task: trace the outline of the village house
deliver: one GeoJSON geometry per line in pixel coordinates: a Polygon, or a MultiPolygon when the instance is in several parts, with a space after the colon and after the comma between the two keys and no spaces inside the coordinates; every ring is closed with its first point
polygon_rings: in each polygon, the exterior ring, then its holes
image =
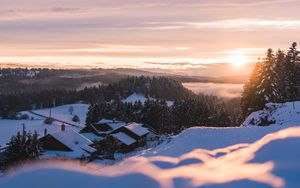
{"type": "Polygon", "coordinates": [[[88,125],[82,129],[79,133],[72,130],[66,130],[64,123],[61,127],[61,131],[53,133],[48,134],[45,131],[45,134],[40,140],[45,151],[43,156],[57,157],[80,158],[84,156],[88,156],[98,150],[94,148],[106,150],[110,149],[107,147],[112,147],[114,151],[123,152],[123,153],[132,151],[138,147],[144,146],[147,142],[147,136],[150,132],[147,128],[143,127],[143,124],[134,123],[130,123],[126,124],[125,122],[105,119],[103,119],[93,125],[88,125]]]}
{"type": "Polygon", "coordinates": [[[93,125],[89,125],[82,129],[80,133],[94,141],[94,143],[100,145],[105,145],[108,140],[111,142],[113,137],[114,141],[118,146],[120,152],[128,152],[133,150],[138,147],[145,145],[147,141],[147,136],[150,131],[141,124],[136,123],[132,123],[126,124],[125,122],[113,120],[103,119],[93,125]]]}
{"type": "Polygon", "coordinates": [[[138,146],[142,146],[146,144],[147,139],[147,135],[149,132],[149,130],[147,128],[143,127],[143,124],[133,123],[135,122],[131,123],[130,123],[112,132],[115,133],[123,133],[134,139],[136,141],[136,145],[138,146]]]}
{"type": "Polygon", "coordinates": [[[39,139],[45,152],[44,151],[44,156],[49,157],[61,157],[76,158],[80,158],[84,156],[88,156],[92,153],[96,151],[96,149],[90,146],[94,143],[93,142],[84,136],[72,130],[65,130],[65,126],[63,124],[62,127],[61,131],[53,133],[48,134],[39,139]]]}
{"type": "Polygon", "coordinates": [[[107,119],[103,119],[98,122],[92,125],[88,125],[81,130],[80,133],[84,135],[85,135],[93,140],[98,141],[102,140],[103,138],[104,137],[108,135],[117,129],[126,125],[126,123],[125,122],[112,120],[107,119]]]}

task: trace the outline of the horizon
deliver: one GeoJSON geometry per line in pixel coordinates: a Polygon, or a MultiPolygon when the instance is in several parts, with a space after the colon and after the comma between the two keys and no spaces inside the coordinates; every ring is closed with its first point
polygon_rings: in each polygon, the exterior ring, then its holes
{"type": "MultiPolygon", "coordinates": [[[[282,2],[277,0],[253,1],[242,1],[232,0],[225,2],[219,0],[209,1],[204,0],[200,1],[190,0],[184,3],[178,0],[174,1],[153,1],[149,2],[132,0],[121,1],[115,0],[109,2],[92,0],[84,1],[83,0],[56,2],[48,0],[42,2],[35,0],[30,0],[25,3],[2,0],[5,5],[0,10],[0,38],[2,42],[0,46],[0,59],[1,67],[37,67],[70,69],[79,68],[129,68],[146,70],[157,69],[195,75],[198,70],[200,76],[211,64],[232,64],[231,74],[249,74],[251,70],[247,64],[256,62],[258,58],[263,56],[268,48],[279,49],[286,49],[294,41],[299,41],[297,34],[300,30],[300,23],[296,5],[300,5],[299,1],[291,0],[282,2]]],[[[219,75],[218,71],[209,74],[219,75]]]]}

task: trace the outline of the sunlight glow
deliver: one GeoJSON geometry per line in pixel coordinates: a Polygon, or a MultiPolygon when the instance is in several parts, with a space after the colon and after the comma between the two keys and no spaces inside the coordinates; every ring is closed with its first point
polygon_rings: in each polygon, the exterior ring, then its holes
{"type": "Polygon", "coordinates": [[[236,51],[236,53],[235,51],[229,59],[229,62],[233,64],[235,67],[239,68],[243,66],[244,64],[249,62],[249,59],[244,55],[238,51],[236,51]]]}

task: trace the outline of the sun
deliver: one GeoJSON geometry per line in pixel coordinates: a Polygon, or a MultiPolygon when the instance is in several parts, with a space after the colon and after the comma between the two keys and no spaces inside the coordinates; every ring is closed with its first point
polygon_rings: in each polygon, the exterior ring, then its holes
{"type": "Polygon", "coordinates": [[[236,67],[240,67],[242,66],[249,61],[247,57],[239,52],[235,52],[230,58],[229,56],[229,62],[233,64],[232,65],[236,67]]]}

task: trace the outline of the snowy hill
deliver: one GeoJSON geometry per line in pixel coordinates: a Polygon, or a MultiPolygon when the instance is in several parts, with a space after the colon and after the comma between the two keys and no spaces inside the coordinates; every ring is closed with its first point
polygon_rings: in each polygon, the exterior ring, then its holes
{"type": "Polygon", "coordinates": [[[132,94],[126,98],[121,101],[124,103],[131,103],[135,104],[134,103],[139,101],[143,104],[148,100],[156,100],[153,98],[149,97],[145,97],[144,95],[136,93],[134,93],[132,94]]]}
{"type": "MultiPolygon", "coordinates": [[[[158,100],[156,99],[151,97],[147,97],[141,94],[135,93],[132,94],[126,98],[121,101],[124,103],[130,103],[134,104],[135,102],[139,102],[139,101],[143,104],[148,100],[158,100]]],[[[170,108],[174,103],[174,101],[166,101],[167,104],[170,108]]]]}
{"type": "MultiPolygon", "coordinates": [[[[51,116],[56,119],[63,121],[83,127],[85,126],[86,114],[88,110],[89,105],[87,104],[72,104],[68,105],[58,106],[51,109],[51,116]],[[79,116],[80,122],[76,123],[72,121],[72,117],[75,115],[79,116]],[[70,106],[73,110],[72,115],[69,110],[70,108],[70,106]]],[[[34,110],[33,112],[44,116],[49,116],[50,111],[49,108],[45,108],[45,109],[34,110]]],[[[39,118],[32,114],[27,112],[22,112],[30,115],[28,116],[33,116],[37,118],[39,118]]]]}
{"type": "Polygon", "coordinates": [[[287,126],[300,125],[300,101],[297,101],[293,102],[289,102],[280,104],[272,103],[267,103],[264,109],[253,113],[249,115],[241,126],[254,126],[275,125],[280,125],[287,126]]]}
{"type": "MultiPolygon", "coordinates": [[[[44,130],[47,129],[47,132],[50,133],[60,131],[62,123],[54,121],[52,125],[48,125],[44,124],[44,118],[33,114],[25,110],[22,114],[29,114],[29,120],[14,120],[0,119],[0,147],[8,143],[12,135],[15,135],[18,131],[22,131],[23,125],[25,125],[27,131],[37,131],[39,135],[44,135],[44,130]],[[31,121],[31,116],[33,118],[31,121]]],[[[70,105],[59,106],[52,108],[52,117],[67,122],[78,125],[79,127],[67,126],[67,129],[78,131],[80,130],[80,127],[83,127],[85,123],[86,115],[89,105],[85,104],[74,104],[70,105]],[[73,115],[74,115],[78,115],[81,121],[78,123],[72,122],[73,115]],[[72,106],[74,111],[72,115],[70,114],[69,109],[70,106],[72,106]]],[[[34,112],[41,115],[48,116],[49,114],[49,109],[41,109],[39,110],[35,110],[34,112]]]]}
{"type": "Polygon", "coordinates": [[[58,187],[95,188],[100,186],[105,188],[134,187],[160,187],[164,188],[215,187],[229,188],[236,187],[248,188],[257,187],[292,188],[300,186],[299,176],[300,172],[300,153],[298,149],[300,143],[300,120],[298,109],[300,109],[300,102],[293,103],[273,104],[268,104],[265,109],[251,114],[245,121],[242,127],[234,128],[191,128],[174,137],[167,139],[161,144],[154,148],[139,152],[136,156],[127,159],[112,166],[104,167],[95,162],[84,166],[78,162],[53,162],[31,165],[0,179],[0,187],[10,188],[19,187],[58,187]],[[261,124],[262,118],[272,122],[273,126],[255,126],[261,124]]]}
{"type": "Polygon", "coordinates": [[[118,164],[108,167],[99,166],[96,164],[90,164],[84,167],[77,162],[68,163],[66,162],[51,162],[28,167],[0,180],[0,186],[5,188],[22,187],[58,187],[56,188],[71,187],[82,188],[86,187],[95,188],[100,186],[113,188],[118,187],[160,187],[164,188],[197,187],[241,187],[245,188],[256,187],[298,187],[300,183],[298,176],[300,171],[300,152],[296,149],[300,143],[300,127],[293,127],[285,128],[281,126],[274,127],[252,127],[221,129],[212,129],[194,128],[187,130],[174,138],[169,142],[164,143],[158,147],[148,151],[139,156],[130,158],[118,164]],[[204,135],[208,136],[201,138],[204,135]]]}

